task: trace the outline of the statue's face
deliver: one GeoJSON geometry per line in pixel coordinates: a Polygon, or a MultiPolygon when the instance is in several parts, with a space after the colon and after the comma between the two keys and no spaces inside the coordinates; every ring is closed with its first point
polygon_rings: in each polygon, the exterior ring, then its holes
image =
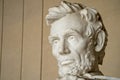
{"type": "MultiPolygon", "coordinates": [[[[81,59],[84,60],[82,56],[86,56],[84,55],[86,54],[89,40],[87,36],[86,37],[84,33],[85,31],[85,27],[87,24],[87,22],[83,20],[81,20],[81,18],[79,14],[78,13],[75,13],[67,15],[59,20],[58,20],[51,25],[52,26],[51,29],[50,35],[49,39],[51,44],[52,44],[52,48],[53,54],[56,58],[58,62],[59,67],[64,71],[62,72],[63,71],[59,71],[64,74],[68,73],[71,68],[75,68],[72,66],[76,66],[76,64],[80,66],[80,63],[83,63],[84,65],[84,61],[81,62],[81,59]]],[[[81,68],[82,70],[82,65],[81,68]]]]}

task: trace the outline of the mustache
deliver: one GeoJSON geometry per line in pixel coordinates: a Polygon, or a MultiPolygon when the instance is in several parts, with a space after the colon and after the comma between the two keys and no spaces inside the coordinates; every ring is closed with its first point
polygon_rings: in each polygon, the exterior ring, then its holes
{"type": "MultiPolygon", "coordinates": [[[[92,68],[95,68],[96,64],[95,63],[95,56],[88,52],[89,53],[82,55],[84,54],[79,55],[79,58],[78,59],[74,59],[73,65],[72,63],[71,66],[69,70],[69,72],[64,72],[72,75],[73,75],[73,74],[78,76],[79,75],[80,76],[85,73],[87,73],[91,71],[92,71],[96,70],[92,68]]],[[[62,57],[61,61],[71,59],[69,56],[69,58],[67,57],[62,57]]],[[[61,67],[64,68],[64,66],[63,66],[60,64],[59,63],[59,68],[61,68],[61,67]]],[[[72,57],[72,59],[73,59],[73,58],[72,57]]],[[[69,68],[69,65],[68,66],[69,68]]],[[[61,69],[61,70],[62,70],[63,69],[61,69]]]]}

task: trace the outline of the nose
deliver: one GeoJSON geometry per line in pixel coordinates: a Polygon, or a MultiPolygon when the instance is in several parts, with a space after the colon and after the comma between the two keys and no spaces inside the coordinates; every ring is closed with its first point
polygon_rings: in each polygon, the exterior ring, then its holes
{"type": "Polygon", "coordinates": [[[60,53],[58,54],[64,55],[65,54],[69,54],[70,52],[70,51],[67,44],[65,42],[61,42],[59,48],[58,52],[60,53]]]}

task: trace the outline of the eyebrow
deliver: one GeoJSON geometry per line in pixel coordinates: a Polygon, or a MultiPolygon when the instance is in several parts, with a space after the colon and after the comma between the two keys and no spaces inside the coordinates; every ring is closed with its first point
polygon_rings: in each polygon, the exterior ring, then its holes
{"type": "Polygon", "coordinates": [[[50,34],[49,39],[51,38],[52,39],[59,39],[59,37],[57,36],[51,36],[50,34]]]}

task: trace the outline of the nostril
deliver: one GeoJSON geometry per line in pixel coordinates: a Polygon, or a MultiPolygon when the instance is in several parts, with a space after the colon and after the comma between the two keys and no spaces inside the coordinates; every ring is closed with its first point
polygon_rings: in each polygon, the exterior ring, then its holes
{"type": "Polygon", "coordinates": [[[70,52],[71,51],[67,48],[66,50],[65,48],[65,54],[69,54],[70,52]]]}
{"type": "Polygon", "coordinates": [[[61,55],[66,53],[63,51],[59,51],[59,55],[60,53],[61,55]]]}
{"type": "Polygon", "coordinates": [[[66,48],[66,49],[59,50],[59,54],[63,55],[64,54],[69,54],[70,52],[70,50],[66,48]]]}
{"type": "Polygon", "coordinates": [[[59,52],[60,55],[61,53],[61,55],[65,53],[63,52],[59,52]]]}

